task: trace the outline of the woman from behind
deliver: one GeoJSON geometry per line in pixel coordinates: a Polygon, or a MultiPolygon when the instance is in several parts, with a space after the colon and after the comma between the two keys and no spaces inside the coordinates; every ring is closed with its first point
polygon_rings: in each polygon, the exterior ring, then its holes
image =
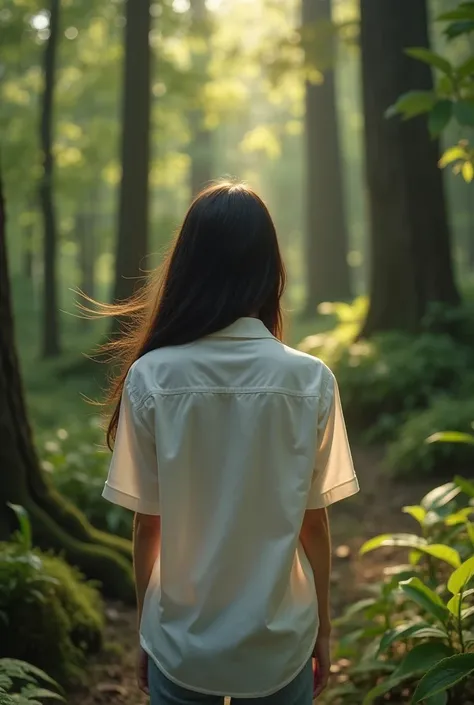
{"type": "Polygon", "coordinates": [[[135,512],[134,557],[139,618],[138,680],[141,688],[150,693],[152,705],[223,705],[225,695],[241,705],[254,701],[269,705],[308,705],[326,686],[330,668],[330,541],[327,506],[358,491],[335,379],[323,362],[283,345],[281,301],[286,278],[274,226],[267,208],[257,194],[243,184],[221,183],[204,190],[191,206],[160,276],[155,274],[136,299],[108,311],[128,318],[124,333],[111,346],[122,364],[110,395],[115,404],[107,438],[114,451],[103,497],[135,512]],[[313,680],[312,656],[317,660],[316,676],[313,680]]]}

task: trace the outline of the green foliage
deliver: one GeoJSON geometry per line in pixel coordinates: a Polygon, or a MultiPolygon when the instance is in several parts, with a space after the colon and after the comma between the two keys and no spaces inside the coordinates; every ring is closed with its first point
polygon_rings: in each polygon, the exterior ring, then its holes
{"type": "MultiPolygon", "coordinates": [[[[388,464],[397,475],[408,475],[413,472],[429,474],[458,471],[464,471],[472,467],[474,456],[472,445],[460,442],[461,437],[452,433],[467,434],[471,431],[474,418],[474,400],[470,398],[461,398],[441,396],[432,401],[428,409],[413,414],[398,428],[397,437],[388,447],[388,464]],[[447,436],[439,436],[440,432],[452,432],[447,436]],[[435,442],[443,439],[447,442],[435,442]]],[[[466,386],[471,389],[470,382],[466,386]]]]}
{"type": "Polygon", "coordinates": [[[42,670],[24,661],[8,658],[0,658],[0,705],[40,705],[46,700],[65,701],[62,695],[60,686],[42,670]]]}
{"type": "MultiPolygon", "coordinates": [[[[427,114],[429,131],[435,139],[444,132],[453,118],[461,129],[474,127],[474,56],[469,55],[460,64],[455,64],[439,54],[424,47],[406,49],[407,55],[432,67],[441,77],[436,86],[436,90],[432,92],[420,91],[413,91],[399,97],[395,104],[387,112],[387,118],[399,114],[404,119],[409,119],[421,114],[427,114]]],[[[444,32],[448,40],[470,35],[474,30],[474,16],[472,3],[462,2],[456,10],[442,14],[438,20],[449,23],[444,32]]],[[[466,182],[470,183],[474,178],[474,150],[470,149],[466,140],[461,140],[457,147],[450,147],[441,158],[440,163],[441,169],[455,161],[454,172],[462,174],[466,182]]]]}
{"type": "Polygon", "coordinates": [[[40,441],[40,450],[43,468],[50,476],[53,483],[60,493],[80,509],[95,527],[129,539],[132,531],[132,513],[106,501],[101,496],[110,460],[110,452],[104,446],[104,432],[99,418],[94,417],[87,423],[77,424],[68,431],[59,428],[53,436],[45,434],[40,441]]]}
{"type": "Polygon", "coordinates": [[[25,528],[23,527],[22,539],[0,545],[0,657],[9,657],[29,662],[44,670],[61,683],[67,683],[79,679],[87,655],[100,649],[102,641],[103,620],[101,602],[98,592],[92,584],[85,582],[80,573],[60,559],[28,547],[25,541],[25,528]]]}
{"type": "Polygon", "coordinates": [[[468,516],[472,508],[464,506],[474,492],[474,485],[458,477],[454,482],[436,488],[422,499],[418,506],[403,508],[419,522],[420,534],[386,535],[372,539],[362,547],[362,554],[389,545],[409,548],[410,564],[394,567],[379,584],[370,587],[372,597],[350,607],[336,623],[343,632],[338,645],[338,655],[351,659],[348,674],[353,687],[350,693],[328,691],[329,703],[360,702],[366,705],[378,703],[381,697],[391,692],[396,701],[401,688],[412,693],[411,703],[425,702],[434,705],[448,703],[448,695],[453,696],[452,702],[463,702],[465,689],[474,685],[470,677],[474,669],[474,619],[474,610],[470,605],[474,592],[470,587],[474,574],[473,544],[468,516]],[[431,553],[420,548],[438,547],[431,553]]]}
{"type": "MultiPolygon", "coordinates": [[[[400,424],[413,412],[427,408],[437,396],[449,391],[458,398],[468,392],[467,378],[469,374],[471,353],[469,346],[454,340],[449,331],[454,330],[463,335],[470,335],[464,325],[464,313],[433,311],[425,322],[426,331],[417,337],[396,332],[377,335],[369,341],[354,341],[365,314],[366,299],[358,299],[352,304],[325,304],[321,308],[323,313],[327,312],[337,316],[338,324],[330,332],[308,337],[300,343],[300,348],[323,359],[333,370],[339,382],[346,416],[350,428],[363,433],[366,440],[377,440],[397,437],[400,424]]],[[[437,430],[445,430],[434,428],[426,437],[437,430]]]]}

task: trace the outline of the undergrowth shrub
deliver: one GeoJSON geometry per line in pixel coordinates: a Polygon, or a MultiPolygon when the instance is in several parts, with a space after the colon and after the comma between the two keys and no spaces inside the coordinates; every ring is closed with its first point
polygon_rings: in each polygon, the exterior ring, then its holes
{"type": "MultiPolygon", "coordinates": [[[[18,659],[35,665],[63,684],[79,680],[87,655],[98,651],[102,645],[103,619],[101,599],[94,585],[85,581],[81,574],[61,559],[32,548],[30,528],[23,512],[22,523],[22,532],[14,541],[0,544],[0,656],[18,659]]],[[[22,508],[15,508],[19,514],[22,508]]]]}
{"type": "Polygon", "coordinates": [[[104,443],[104,434],[99,418],[94,417],[89,422],[66,429],[60,428],[53,434],[43,435],[38,440],[38,445],[41,456],[43,470],[48,473],[51,480],[60,493],[80,509],[92,525],[102,530],[127,538],[131,538],[132,526],[132,516],[129,511],[105,501],[101,496],[110,460],[110,454],[104,443]]]}
{"type": "Polygon", "coordinates": [[[474,462],[474,449],[472,444],[460,443],[458,433],[468,433],[473,431],[474,413],[474,397],[463,399],[440,397],[434,401],[429,409],[413,414],[398,430],[397,437],[388,447],[388,464],[395,474],[402,476],[414,473],[431,474],[470,470],[474,462]],[[447,435],[444,442],[433,442],[440,432],[454,432],[447,435]]]}
{"type": "Polygon", "coordinates": [[[468,705],[474,697],[474,523],[474,483],[457,477],[454,482],[436,488],[424,497],[418,505],[403,508],[418,524],[418,533],[390,534],[375,537],[366,542],[361,550],[361,555],[385,547],[404,549],[407,553],[407,562],[401,565],[387,566],[381,581],[364,586],[367,594],[358,602],[352,604],[336,623],[340,633],[335,656],[341,665],[337,679],[323,697],[323,702],[333,705],[372,705],[387,702],[433,705],[468,705]]]}
{"type": "Polygon", "coordinates": [[[66,702],[62,696],[60,686],[43,671],[32,665],[16,659],[0,658],[0,705],[42,705],[43,702],[52,700],[66,702]]]}

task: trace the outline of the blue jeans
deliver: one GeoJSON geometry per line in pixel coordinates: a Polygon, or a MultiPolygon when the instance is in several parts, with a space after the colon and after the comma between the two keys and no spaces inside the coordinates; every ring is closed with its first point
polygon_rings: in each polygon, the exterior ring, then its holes
{"type": "MultiPolygon", "coordinates": [[[[212,695],[207,695],[186,689],[170,681],[160,670],[153,661],[149,659],[148,675],[150,695],[150,705],[224,705],[224,697],[212,695]]],[[[260,698],[232,698],[233,705],[255,705],[257,702],[262,705],[312,705],[313,699],[313,676],[311,659],[294,680],[275,694],[260,698]]]]}

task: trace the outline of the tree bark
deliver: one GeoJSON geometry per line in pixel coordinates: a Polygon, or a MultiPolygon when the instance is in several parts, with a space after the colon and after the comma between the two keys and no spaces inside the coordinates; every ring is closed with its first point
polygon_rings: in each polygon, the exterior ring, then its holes
{"type": "MultiPolygon", "coordinates": [[[[190,185],[191,197],[193,198],[207,185],[211,182],[213,175],[213,133],[204,126],[204,112],[201,107],[197,107],[188,114],[192,137],[189,152],[191,158],[190,173],[190,185]]],[[[193,35],[197,40],[208,44],[210,31],[209,14],[207,10],[205,0],[192,0],[190,7],[191,19],[193,35]]],[[[199,89],[205,85],[207,78],[209,55],[207,51],[200,51],[193,54],[193,62],[194,70],[199,77],[196,93],[200,93],[199,89]]]]}
{"type": "Polygon", "coordinates": [[[60,0],[50,0],[50,35],[46,43],[44,55],[44,88],[43,92],[40,131],[43,166],[43,171],[39,187],[39,196],[43,216],[44,230],[44,289],[43,312],[43,344],[42,348],[44,357],[52,357],[60,354],[60,341],[58,321],[57,282],[56,260],[57,256],[57,230],[54,203],[53,187],[54,169],[54,159],[52,149],[53,116],[54,110],[53,106],[57,48],[59,29],[60,0]]]}
{"type": "Polygon", "coordinates": [[[119,201],[119,214],[115,274],[114,301],[123,300],[131,296],[139,284],[143,269],[146,268],[145,258],[148,253],[149,138],[150,124],[150,50],[149,43],[150,21],[150,0],[126,0],[125,54],[123,102],[122,144],[121,151],[122,174],[119,201]]]}
{"type": "MultiPolygon", "coordinates": [[[[345,202],[336,98],[334,69],[328,68],[324,73],[324,81],[320,86],[306,81],[306,104],[305,123],[306,145],[306,264],[307,284],[306,315],[314,315],[320,302],[343,300],[351,298],[351,286],[349,269],[347,260],[348,238],[345,209],[345,202]]],[[[307,43],[318,42],[318,24],[331,23],[331,0],[302,0],[302,11],[303,31],[307,43]]]]}
{"type": "Polygon", "coordinates": [[[88,576],[101,582],[106,594],[119,599],[133,600],[134,593],[130,559],[130,542],[108,535],[93,528],[78,510],[53,489],[41,471],[34,447],[24,399],[21,378],[15,344],[6,247],[5,214],[1,177],[0,178],[0,328],[2,332],[0,339],[0,540],[8,540],[16,526],[13,512],[8,507],[9,503],[21,505],[28,511],[33,530],[34,543],[44,549],[53,549],[64,553],[68,561],[77,566],[88,576]]]}
{"type": "Polygon", "coordinates": [[[80,273],[80,290],[93,299],[95,298],[95,242],[93,228],[93,217],[91,213],[77,213],[75,227],[77,241],[79,246],[78,251],[78,262],[80,273]]]}
{"type": "Polygon", "coordinates": [[[449,231],[441,172],[438,168],[439,146],[436,140],[430,140],[425,117],[404,121],[385,118],[385,112],[402,94],[410,90],[431,90],[433,86],[432,72],[427,65],[409,58],[404,52],[405,48],[416,46],[429,47],[426,0],[361,0],[361,25],[363,97],[365,119],[366,165],[370,204],[371,232],[371,258],[370,309],[361,335],[366,336],[385,330],[420,331],[424,317],[432,303],[439,302],[450,305],[458,304],[459,296],[454,279],[449,231]]]}

